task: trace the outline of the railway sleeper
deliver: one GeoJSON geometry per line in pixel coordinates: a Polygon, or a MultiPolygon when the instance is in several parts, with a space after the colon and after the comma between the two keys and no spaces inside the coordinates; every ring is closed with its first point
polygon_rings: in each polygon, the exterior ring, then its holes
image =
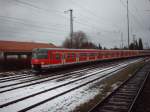
{"type": "Polygon", "coordinates": [[[138,81],[143,81],[145,79],[142,77],[138,77],[140,78],[133,78],[135,79],[131,82],[130,82],[127,84],[125,85],[136,85],[140,82],[138,81]]]}
{"type": "Polygon", "coordinates": [[[108,104],[111,105],[124,106],[129,106],[129,103],[122,101],[112,101],[110,99],[108,104]]]}
{"type": "MultiPolygon", "coordinates": [[[[112,110],[103,108],[98,111],[94,111],[97,112],[116,112],[116,110],[112,110]]],[[[121,110],[121,112],[126,112],[126,110],[121,110]]]]}
{"type": "Polygon", "coordinates": [[[119,90],[119,92],[128,92],[132,93],[137,92],[137,89],[133,89],[135,90],[131,89],[127,90],[128,89],[121,89],[123,90],[119,90]]]}
{"type": "Polygon", "coordinates": [[[135,95],[134,94],[126,93],[119,93],[121,92],[115,94],[117,95],[129,97],[134,97],[135,95]]]}
{"type": "Polygon", "coordinates": [[[129,99],[129,98],[128,99],[125,99],[125,98],[124,99],[118,98],[117,99],[114,98],[114,99],[110,99],[109,102],[113,102],[114,103],[114,102],[118,102],[118,103],[115,104],[118,104],[119,102],[131,103],[133,98],[131,98],[129,99]],[[115,100],[114,99],[115,99],[115,100]]]}
{"type": "Polygon", "coordinates": [[[116,98],[123,99],[133,100],[133,97],[131,97],[120,95],[115,95],[113,96],[112,97],[112,98],[116,98]]]}
{"type": "Polygon", "coordinates": [[[115,98],[111,98],[110,101],[116,102],[114,101],[119,102],[126,102],[130,103],[131,101],[131,99],[125,99],[115,98]]]}
{"type": "Polygon", "coordinates": [[[130,89],[128,88],[134,89],[138,87],[136,86],[140,84],[127,84],[125,87],[124,85],[122,89],[130,89]]]}
{"type": "MultiPolygon", "coordinates": [[[[123,106],[110,105],[106,105],[102,107],[102,109],[111,110],[113,110],[117,112],[124,112],[122,111],[126,112],[128,108],[128,106],[122,105],[123,106]]],[[[100,112],[101,112],[101,111],[100,110],[100,112]]]]}
{"type": "Polygon", "coordinates": [[[99,112],[117,112],[113,110],[101,109],[100,111],[96,111],[99,112]]]}
{"type": "Polygon", "coordinates": [[[137,88],[126,88],[128,87],[124,88],[126,87],[122,88],[123,91],[137,91],[137,88]]]}
{"type": "MultiPolygon", "coordinates": [[[[108,97],[93,109],[94,110],[89,112],[112,112],[110,111],[115,112],[128,112],[132,103],[136,97],[136,92],[138,92],[140,90],[141,86],[142,83],[143,85],[143,82],[147,76],[147,72],[150,68],[150,66],[148,67],[149,66],[144,66],[142,69],[137,72],[134,76],[130,78],[131,79],[126,81],[128,82],[126,82],[117,89],[118,90],[114,92],[108,97]]],[[[142,107],[140,109],[140,111],[138,110],[135,112],[150,112],[150,110],[145,110],[141,105],[138,107],[142,107]],[[142,111],[141,109],[142,108],[142,111]]],[[[150,91],[149,91],[145,94],[150,94],[150,91]]],[[[146,100],[142,99],[141,98],[142,102],[146,100]]],[[[141,103],[140,101],[137,103],[141,103]]],[[[135,108],[137,109],[136,106],[135,108]]]]}
{"type": "Polygon", "coordinates": [[[133,93],[138,91],[136,90],[120,90],[117,92],[123,93],[121,92],[128,93],[133,93]]]}

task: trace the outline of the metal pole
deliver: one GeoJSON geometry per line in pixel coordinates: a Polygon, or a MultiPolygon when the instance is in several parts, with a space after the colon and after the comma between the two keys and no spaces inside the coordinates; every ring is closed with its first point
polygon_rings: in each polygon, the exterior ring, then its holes
{"type": "Polygon", "coordinates": [[[68,47],[73,48],[73,10],[71,9],[63,12],[65,13],[70,12],[70,46],[68,47]]]}
{"type": "Polygon", "coordinates": [[[129,50],[130,40],[130,33],[129,30],[130,32],[129,27],[129,13],[128,4],[128,0],[127,1],[127,25],[128,37],[128,48],[129,50]]]}
{"type": "Polygon", "coordinates": [[[73,41],[72,43],[73,39],[73,10],[72,9],[68,10],[70,11],[70,31],[71,43],[71,49],[73,46],[73,41]]]}

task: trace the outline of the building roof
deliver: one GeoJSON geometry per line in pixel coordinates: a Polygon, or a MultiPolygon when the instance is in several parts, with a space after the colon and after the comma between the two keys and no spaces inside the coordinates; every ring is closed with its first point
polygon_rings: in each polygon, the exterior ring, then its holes
{"type": "Polygon", "coordinates": [[[6,41],[0,40],[0,51],[7,52],[30,52],[33,50],[31,49],[38,48],[58,48],[53,44],[42,43],[30,42],[24,42],[10,41],[6,41]]]}

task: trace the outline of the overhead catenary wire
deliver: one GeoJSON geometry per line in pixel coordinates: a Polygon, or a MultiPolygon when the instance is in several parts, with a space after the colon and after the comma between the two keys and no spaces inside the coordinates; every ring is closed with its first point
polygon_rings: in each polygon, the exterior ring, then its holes
{"type": "Polygon", "coordinates": [[[118,26],[115,24],[111,22],[108,21],[111,21],[107,19],[106,21],[106,18],[103,17],[98,15],[99,14],[94,13],[96,12],[92,10],[87,7],[84,6],[86,5],[80,5],[82,4],[78,2],[73,0],[68,0],[70,1],[75,4],[77,4],[75,5],[79,7],[79,8],[84,10],[86,14],[87,13],[91,15],[91,19],[92,18],[96,19],[94,20],[98,22],[105,21],[106,22],[107,20],[107,25],[109,22],[109,26],[110,24],[113,28],[114,27],[118,29],[118,26]]]}
{"type": "MultiPolygon", "coordinates": [[[[20,0],[15,0],[17,2],[40,10],[42,10],[50,13],[50,14],[51,10],[39,7],[41,7],[38,6],[29,2],[25,2],[20,0]]],[[[55,12],[56,11],[58,15],[59,14],[59,16],[65,17],[64,16],[62,16],[62,12],[57,10],[52,10],[52,12],[55,12]]],[[[93,17],[90,17],[90,19],[88,21],[91,20],[91,18],[94,20],[94,23],[96,20],[95,21],[93,17]]],[[[67,21],[69,18],[67,18],[67,21]]],[[[29,0],[26,0],[29,1],[29,0]]],[[[66,19],[66,16],[65,19],[66,19]]],[[[98,20],[97,21],[98,21],[98,20]]],[[[99,22],[100,22],[100,21],[99,22]]]]}
{"type": "Polygon", "coordinates": [[[50,26],[46,27],[48,26],[43,26],[36,24],[27,23],[27,22],[19,18],[10,17],[4,16],[0,16],[0,19],[6,21],[8,21],[14,23],[23,24],[24,26],[31,27],[38,29],[43,29],[51,31],[49,30],[57,31],[64,32],[67,30],[59,29],[58,28],[58,27],[51,26],[53,27],[50,26]]]}
{"type": "MultiPolygon", "coordinates": [[[[104,25],[110,24],[108,25],[112,26],[113,30],[112,31],[107,30],[107,28],[102,28],[100,27],[102,26],[97,24],[101,24],[97,22],[106,21],[108,20],[104,20],[104,18],[99,15],[96,14],[92,8],[92,10],[85,6],[81,7],[81,6],[78,1],[70,0],[76,3],[74,4],[79,8],[83,10],[84,10],[85,13],[81,14],[79,11],[79,14],[80,16],[74,19],[75,25],[76,26],[77,26],[80,31],[81,26],[83,29],[83,30],[87,29],[87,32],[93,31],[102,32],[106,31],[108,33],[114,32],[118,30],[119,29],[117,25],[120,24],[118,23],[117,24],[111,23],[109,21],[105,24],[104,25]],[[83,16],[88,17],[82,19],[83,16]],[[86,21],[88,22],[85,22],[86,21]]],[[[30,7],[36,9],[37,9],[37,11],[35,10],[33,11],[39,12],[39,10],[40,10],[47,13],[47,14],[51,14],[51,13],[55,14],[61,18],[59,19],[66,19],[67,22],[69,18],[69,16],[65,16],[65,15],[62,11],[55,9],[51,9],[43,7],[41,6],[43,5],[38,5],[38,2],[37,4],[30,0],[25,0],[27,1],[21,0],[13,0],[17,2],[15,3],[20,5],[18,6],[24,7],[28,7],[26,8],[30,7]]],[[[20,21],[17,23],[21,22],[23,22],[19,24],[26,23],[31,25],[25,25],[26,28],[26,26],[30,28],[30,27],[36,29],[41,29],[45,31],[46,29],[46,31],[48,30],[54,32],[63,32],[68,30],[64,29],[62,28],[65,27],[69,29],[68,27],[70,26],[64,26],[67,24],[63,24],[57,23],[59,25],[55,25],[57,26],[50,24],[48,27],[48,25],[44,26],[43,25],[35,24],[35,27],[33,23],[30,23],[30,19],[29,22],[17,20],[20,21]],[[61,26],[61,28],[59,27],[58,26],[61,26]]],[[[40,11],[39,15],[41,13],[40,11]]],[[[47,20],[46,22],[48,22],[47,20]]]]}
{"type": "MultiPolygon", "coordinates": [[[[36,4],[33,4],[29,2],[30,3],[19,0],[14,0],[17,2],[31,7],[41,10],[48,12],[50,12],[50,10],[43,8],[40,7],[35,5],[36,4]]],[[[58,14],[61,14],[60,11],[56,11],[60,13],[58,14]]],[[[89,26],[91,27],[90,24],[89,26]]],[[[26,0],[28,1],[30,0],[26,0]]],[[[63,15],[63,17],[64,17],[64,16],[63,15]]],[[[80,21],[80,23],[81,23],[81,22],[80,21]]],[[[92,24],[92,26],[93,26],[93,25],[92,24]]],[[[94,27],[95,27],[95,26],[94,25],[94,27]]]]}
{"type": "MultiPolygon", "coordinates": [[[[142,23],[137,19],[139,17],[136,17],[131,11],[129,7],[129,13],[133,18],[131,19],[134,19],[139,27],[139,28],[143,27],[142,23]]],[[[121,3],[124,8],[126,8],[128,6],[121,0],[120,1],[121,3]]],[[[141,34],[144,38],[144,36],[143,34],[145,33],[141,34]]]]}
{"type": "MultiPolygon", "coordinates": [[[[31,3],[31,1],[27,0],[26,1],[23,1],[23,0],[13,0],[16,1],[16,3],[24,5],[24,6],[28,6],[34,8],[35,9],[41,10],[45,12],[50,13],[50,14],[55,13],[56,15],[60,16],[66,19],[69,19],[69,18],[67,18],[63,13],[63,11],[60,11],[55,9],[55,10],[54,9],[48,9],[35,5],[35,3],[33,4],[33,3],[31,3]],[[28,1],[28,2],[27,1],[28,1]]],[[[61,19],[62,19],[62,18],[61,19]]]]}
{"type": "MultiPolygon", "coordinates": [[[[62,12],[57,10],[51,10],[43,8],[40,7],[36,5],[31,3],[32,2],[26,2],[19,0],[14,0],[17,2],[22,4],[27,5],[34,8],[45,11],[50,13],[51,11],[54,12],[56,11],[58,15],[59,13],[59,16],[62,16],[62,12]]],[[[91,18],[94,20],[95,23],[95,21],[100,22],[98,18],[101,18],[99,17],[91,11],[85,8],[83,9],[86,10],[87,13],[87,11],[90,12],[91,15],[95,17],[96,18],[91,17],[90,18],[89,20],[91,20],[91,18]]],[[[116,25],[113,24],[112,26],[114,27],[115,26],[116,28],[116,25]]],[[[71,0],[69,0],[73,2],[75,1],[71,0]]],[[[109,22],[108,20],[107,24],[109,22]]],[[[75,3],[77,4],[76,1],[75,3]]],[[[30,0],[26,0],[28,1],[30,0]]],[[[67,19],[69,19],[68,17],[67,19]]],[[[64,16],[63,15],[63,17],[64,17],[64,16]]],[[[104,18],[103,19],[104,21],[104,18]]]]}
{"type": "MultiPolygon", "coordinates": [[[[9,34],[15,34],[15,39],[17,35],[17,38],[25,38],[23,39],[27,38],[34,37],[34,38],[41,37],[44,39],[46,36],[48,38],[49,36],[50,39],[58,37],[59,38],[60,36],[60,39],[62,34],[56,33],[50,32],[52,33],[45,33],[44,31],[44,34],[39,33],[41,34],[39,35],[40,34],[36,35],[35,33],[36,32],[32,30],[32,32],[21,32],[17,30],[11,30],[13,29],[9,30],[7,27],[7,30],[3,29],[0,29],[1,34],[6,32],[8,37],[9,34]]],[[[4,34],[3,37],[6,37],[7,38],[4,34]]],[[[42,32],[43,33],[42,31],[38,31],[38,32],[42,32]]],[[[51,41],[53,41],[52,39],[51,41]]]]}
{"type": "MultiPolygon", "coordinates": [[[[142,21],[144,21],[144,19],[142,15],[140,14],[138,9],[136,5],[135,4],[134,2],[133,6],[135,6],[131,8],[134,8],[136,13],[137,13],[138,17],[141,18],[142,21]]],[[[145,27],[147,29],[149,27],[145,27]]],[[[145,26],[144,24],[143,28],[144,26],[145,26]]],[[[141,25],[142,25],[142,24],[141,23],[141,25]]]]}

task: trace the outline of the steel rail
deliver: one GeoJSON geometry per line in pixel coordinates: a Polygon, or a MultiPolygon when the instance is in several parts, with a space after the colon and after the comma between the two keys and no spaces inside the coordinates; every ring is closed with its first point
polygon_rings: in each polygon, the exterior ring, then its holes
{"type": "MultiPolygon", "coordinates": [[[[117,70],[111,72],[99,77],[85,83],[81,85],[75,87],[63,92],[56,95],[47,99],[32,105],[17,112],[24,112],[29,110],[35,107],[47,102],[53,99],[63,95],[67,93],[77,89],[86,85],[93,82],[105,77],[109,74],[112,74],[114,72],[119,71],[119,70],[124,68],[128,66],[129,65],[125,66],[121,68],[120,68],[117,70]]],[[[96,72],[96,74],[97,74],[97,73],[96,72]]]]}
{"type": "MultiPolygon", "coordinates": [[[[37,79],[32,79],[28,81],[25,80],[25,81],[17,83],[7,85],[3,86],[0,87],[0,88],[4,88],[10,86],[14,86],[15,85],[24,83],[33,81],[41,79],[48,78],[48,77],[56,74],[53,73],[51,74],[46,75],[43,77],[41,77],[37,79]]],[[[89,70],[95,67],[100,66],[98,65],[93,65],[95,66],[91,66],[87,69],[86,70],[89,70]]],[[[61,75],[63,73],[59,72],[61,73],[56,73],[57,75],[61,75]]],[[[83,71],[81,70],[83,69],[84,72],[85,70],[84,69],[87,67],[81,69],[80,71],[83,71]]],[[[69,71],[72,72],[77,72],[75,71],[69,71]]]]}
{"type": "Polygon", "coordinates": [[[146,75],[146,77],[141,86],[140,87],[139,92],[138,90],[137,94],[134,99],[128,111],[128,112],[132,112],[132,108],[133,109],[136,102],[138,98],[142,92],[143,89],[145,84],[146,84],[146,82],[150,74],[150,70],[146,75]]]}
{"type": "MultiPolygon", "coordinates": [[[[0,108],[4,107],[17,102],[21,101],[34,96],[47,92],[53,90],[67,85],[73,83],[84,79],[90,77],[94,75],[98,75],[96,74],[101,73],[108,70],[111,70],[112,68],[108,69],[103,71],[97,72],[87,76],[77,79],[71,81],[57,86],[51,88],[43,91],[38,92],[28,96],[15,100],[4,104],[0,105],[0,108]]],[[[123,67],[116,70],[110,72],[102,76],[100,76],[100,77],[86,83],[87,84],[93,81],[97,80],[106,76],[109,74],[111,74],[115,72],[120,70],[121,69],[125,68],[130,65],[125,65],[127,66],[123,66],[123,67]]],[[[81,84],[79,87],[76,88],[78,88],[82,86],[81,84]]],[[[119,66],[118,64],[116,68],[119,66]]],[[[85,85],[84,83],[83,85],[85,85]]]]}
{"type": "MultiPolygon", "coordinates": [[[[97,103],[94,107],[89,110],[88,112],[95,112],[99,106],[104,104],[105,102],[109,100],[109,98],[110,98],[119,91],[119,89],[129,82],[132,78],[133,80],[133,76],[134,78],[138,72],[143,68],[145,68],[143,67],[147,64],[144,64],[141,68],[136,70],[131,77],[130,77],[126,80],[112,92],[101,101],[97,103]]],[[[141,92],[142,86],[144,86],[144,84],[147,79],[149,73],[146,73],[144,80],[142,83],[142,85],[139,90],[138,93],[139,94],[140,90],[141,92]]],[[[139,96],[135,96],[133,102],[133,103],[137,100],[135,99],[139,96]]],[[[129,109],[129,110],[132,109],[133,104],[132,104],[129,109]]]]}
{"type": "MultiPolygon", "coordinates": [[[[68,74],[70,74],[72,76],[73,73],[71,73],[71,74],[70,73],[66,73],[65,75],[59,76],[58,77],[50,78],[49,80],[48,77],[45,78],[45,80],[43,80],[41,79],[42,81],[37,81],[38,82],[30,83],[31,84],[23,85],[24,86],[14,87],[14,88],[10,88],[10,89],[2,90],[2,91],[0,91],[0,93],[3,93],[8,91],[15,90],[15,89],[23,88],[23,87],[27,87],[28,86],[39,84],[47,81],[53,80],[58,78],[60,78],[65,76],[70,76],[68,74]]],[[[79,74],[80,73],[81,74],[81,72],[75,72],[76,74],[73,75],[77,75],[77,73],[79,74]]],[[[100,72],[103,72],[109,69],[107,69],[100,72]]],[[[31,82],[31,80],[30,81],[26,81],[25,83],[27,83],[27,82],[31,82]]],[[[19,84],[22,84],[22,82],[19,83],[19,84]]],[[[85,72],[85,71],[82,71],[82,72],[85,72]]],[[[119,65],[117,65],[118,67],[119,65]]],[[[7,87],[6,85],[5,87],[7,87]]],[[[111,68],[110,68],[111,69],[111,68]]],[[[24,83],[24,82],[23,83],[24,83]]],[[[12,86],[12,85],[11,85],[12,86]]]]}

